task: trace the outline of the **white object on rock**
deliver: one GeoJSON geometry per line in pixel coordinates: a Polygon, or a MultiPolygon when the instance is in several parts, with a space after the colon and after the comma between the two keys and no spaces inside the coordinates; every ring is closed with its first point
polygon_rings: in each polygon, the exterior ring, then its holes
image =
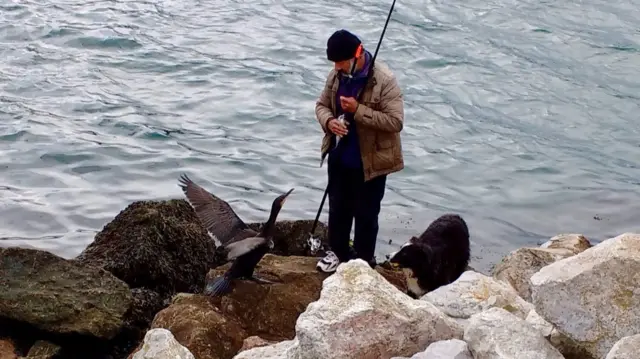
{"type": "Polygon", "coordinates": [[[430,292],[423,296],[420,300],[427,301],[433,304],[449,316],[458,320],[464,326],[471,316],[493,307],[500,307],[514,314],[521,319],[525,319],[529,312],[533,309],[533,305],[523,300],[509,284],[495,279],[474,271],[466,271],[454,282],[430,292]]]}
{"type": "Polygon", "coordinates": [[[638,359],[640,356],[640,334],[631,336],[625,337],[621,339],[613,346],[611,350],[608,354],[605,359],[638,359]]]}
{"type": "Polygon", "coordinates": [[[541,335],[539,331],[530,324],[501,308],[495,307],[472,316],[465,330],[464,339],[468,344],[474,359],[564,359],[561,353],[555,348],[541,335]]]}
{"type": "Polygon", "coordinates": [[[573,340],[582,348],[596,358],[604,358],[616,342],[625,336],[634,335],[640,332],[640,234],[625,233],[616,237],[608,239],[574,256],[560,260],[545,267],[531,277],[532,298],[537,312],[561,332],[573,340]]]}
{"type": "Polygon", "coordinates": [[[186,348],[180,344],[169,330],[162,328],[155,328],[148,331],[145,335],[143,344],[140,350],[133,355],[132,359],[195,359],[194,355],[186,348]]]}
{"type": "Polygon", "coordinates": [[[296,338],[285,351],[284,357],[268,357],[273,358],[303,359],[308,358],[341,359],[384,358],[411,355],[424,349],[434,342],[463,337],[463,328],[430,303],[413,299],[400,291],[364,261],[357,259],[340,265],[335,273],[324,280],[320,296],[318,300],[309,304],[305,312],[300,315],[296,323],[296,338]]]}

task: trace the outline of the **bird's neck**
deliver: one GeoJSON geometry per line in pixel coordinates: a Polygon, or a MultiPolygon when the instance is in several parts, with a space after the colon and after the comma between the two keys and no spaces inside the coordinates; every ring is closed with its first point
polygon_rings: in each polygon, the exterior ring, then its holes
{"type": "Polygon", "coordinates": [[[271,236],[275,226],[275,223],[278,212],[277,210],[272,210],[269,218],[263,227],[261,233],[263,237],[267,237],[271,236]]]}

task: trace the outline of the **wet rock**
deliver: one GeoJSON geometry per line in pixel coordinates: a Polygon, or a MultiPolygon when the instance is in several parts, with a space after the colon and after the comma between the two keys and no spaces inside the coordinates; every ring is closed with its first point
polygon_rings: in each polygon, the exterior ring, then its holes
{"type": "MultiPolygon", "coordinates": [[[[295,333],[295,324],[298,317],[306,308],[309,304],[319,298],[323,280],[328,277],[328,274],[319,272],[315,268],[318,258],[298,256],[279,256],[271,254],[266,254],[258,265],[255,272],[259,276],[277,283],[266,285],[258,284],[252,281],[238,280],[234,283],[232,292],[222,297],[213,298],[212,302],[222,311],[223,315],[239,318],[249,335],[256,335],[268,340],[280,340],[293,337],[295,333]]],[[[231,264],[227,264],[211,271],[207,276],[208,281],[224,273],[231,264]]]]}
{"type": "Polygon", "coordinates": [[[95,240],[76,258],[82,262],[104,268],[127,283],[132,288],[145,288],[158,293],[164,299],[178,292],[187,292],[198,293],[202,291],[206,272],[216,265],[214,258],[215,244],[199,221],[190,205],[184,200],[171,200],[167,201],[135,201],[122,211],[96,235],[95,240]]]}
{"type": "Polygon", "coordinates": [[[61,353],[61,348],[59,345],[46,341],[39,340],[41,341],[36,341],[27,354],[26,359],[53,359],[61,353]]]}
{"type": "Polygon", "coordinates": [[[206,296],[198,294],[184,294],[176,297],[171,305],[159,312],[152,323],[151,328],[163,328],[172,332],[178,342],[187,348],[197,359],[219,359],[232,358],[242,346],[244,338],[249,336],[242,326],[241,322],[236,318],[226,316],[206,296]]]}
{"type": "Polygon", "coordinates": [[[468,344],[474,359],[510,359],[514,358],[523,359],[564,359],[561,353],[544,338],[538,330],[525,321],[501,308],[495,307],[473,315],[470,319],[464,333],[464,339],[468,344]]]}
{"type": "Polygon", "coordinates": [[[129,287],[123,282],[105,270],[85,265],[73,260],[67,260],[45,251],[12,247],[0,249],[0,292],[0,316],[13,320],[26,323],[40,329],[60,334],[82,334],[104,339],[112,339],[124,325],[124,317],[132,304],[132,296],[129,287]]]}
{"type": "Polygon", "coordinates": [[[195,359],[194,355],[177,341],[169,330],[160,328],[156,329],[153,329],[147,332],[144,338],[144,342],[141,348],[131,356],[131,359],[195,359]]]}
{"type": "MultiPolygon", "coordinates": [[[[328,247],[327,226],[319,220],[314,233],[314,236],[320,239],[321,246],[316,254],[312,253],[308,244],[309,232],[313,225],[313,220],[282,220],[276,222],[274,233],[274,248],[269,252],[273,254],[284,256],[292,255],[297,256],[324,256],[328,247]]],[[[265,222],[259,222],[257,223],[248,223],[247,225],[254,230],[259,231],[265,222]]]]}
{"type": "Polygon", "coordinates": [[[640,234],[625,233],[616,237],[608,239],[574,256],[560,260],[545,267],[531,277],[532,298],[537,312],[563,334],[572,339],[595,358],[604,358],[614,344],[623,337],[637,334],[640,330],[640,234]]]}
{"type": "Polygon", "coordinates": [[[450,339],[452,340],[439,341],[431,344],[425,351],[415,354],[409,358],[395,357],[391,359],[474,359],[469,350],[467,343],[462,340],[456,339],[450,339]]]}
{"type": "MultiPolygon", "coordinates": [[[[266,254],[256,269],[256,274],[262,277],[277,282],[269,285],[258,284],[252,281],[238,280],[233,286],[231,292],[222,297],[212,298],[202,295],[177,294],[170,306],[158,313],[151,326],[170,329],[179,341],[184,345],[199,359],[230,359],[243,347],[245,338],[256,336],[268,341],[279,341],[292,338],[295,334],[295,324],[298,317],[308,305],[319,297],[323,280],[329,275],[318,271],[314,268],[318,258],[266,254]],[[211,343],[218,343],[214,347],[211,343]]],[[[209,271],[208,278],[213,278],[225,271],[230,264],[209,271]]]]}
{"type": "Polygon", "coordinates": [[[7,338],[0,338],[0,358],[5,359],[16,359],[17,357],[15,343],[14,345],[13,341],[7,338]]]}
{"type": "Polygon", "coordinates": [[[580,234],[560,234],[553,237],[548,241],[541,245],[540,248],[557,249],[565,249],[571,251],[574,255],[578,254],[593,246],[588,239],[584,236],[580,234]]]}
{"type": "Polygon", "coordinates": [[[493,307],[498,307],[504,309],[522,319],[526,317],[533,308],[531,304],[522,299],[515,290],[508,284],[477,272],[466,271],[454,282],[426,294],[420,299],[432,303],[450,317],[455,319],[464,326],[472,315],[479,313],[493,307]]]}
{"type": "Polygon", "coordinates": [[[614,345],[608,354],[605,359],[637,359],[640,354],[640,334],[624,337],[614,344],[614,345]]]}
{"type": "Polygon", "coordinates": [[[529,278],[543,267],[556,261],[574,255],[573,251],[563,248],[520,248],[512,252],[502,259],[503,260],[494,267],[493,276],[497,279],[510,284],[524,300],[531,301],[531,296],[529,278]]]}
{"type": "MultiPolygon", "coordinates": [[[[287,357],[300,357],[353,359],[380,358],[409,355],[424,349],[433,342],[462,337],[462,328],[428,302],[414,300],[402,293],[362,260],[353,260],[339,266],[336,272],[325,280],[319,299],[308,305],[307,309],[299,317],[296,324],[296,336],[288,349],[287,357]]],[[[251,354],[251,350],[245,352],[251,354]]]]}

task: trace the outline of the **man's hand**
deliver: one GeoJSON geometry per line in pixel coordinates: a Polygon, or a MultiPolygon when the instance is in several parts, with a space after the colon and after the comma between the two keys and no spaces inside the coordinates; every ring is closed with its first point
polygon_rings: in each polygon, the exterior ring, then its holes
{"type": "Polygon", "coordinates": [[[348,131],[345,125],[341,124],[337,119],[333,118],[332,118],[328,121],[327,125],[328,129],[333,133],[339,136],[345,136],[348,132],[348,131]]]}
{"type": "Polygon", "coordinates": [[[340,98],[341,106],[344,111],[350,113],[355,113],[357,108],[358,104],[358,103],[355,98],[351,97],[347,97],[341,96],[340,98]]]}

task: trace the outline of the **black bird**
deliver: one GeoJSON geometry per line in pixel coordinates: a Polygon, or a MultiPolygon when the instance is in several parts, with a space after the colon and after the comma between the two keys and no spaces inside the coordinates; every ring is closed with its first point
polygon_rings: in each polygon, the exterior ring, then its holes
{"type": "Polygon", "coordinates": [[[228,261],[234,260],[231,267],[222,275],[206,286],[205,293],[214,296],[225,294],[229,289],[232,279],[247,279],[263,284],[268,284],[272,282],[254,275],[254,269],[263,257],[274,244],[272,237],[276,219],[289,194],[295,189],[291,188],[287,193],[278,196],[273,202],[270,217],[259,232],[248,227],[235,213],[228,203],[207,191],[183,174],[180,178],[179,184],[203,225],[214,239],[218,247],[222,247],[228,261]]]}

